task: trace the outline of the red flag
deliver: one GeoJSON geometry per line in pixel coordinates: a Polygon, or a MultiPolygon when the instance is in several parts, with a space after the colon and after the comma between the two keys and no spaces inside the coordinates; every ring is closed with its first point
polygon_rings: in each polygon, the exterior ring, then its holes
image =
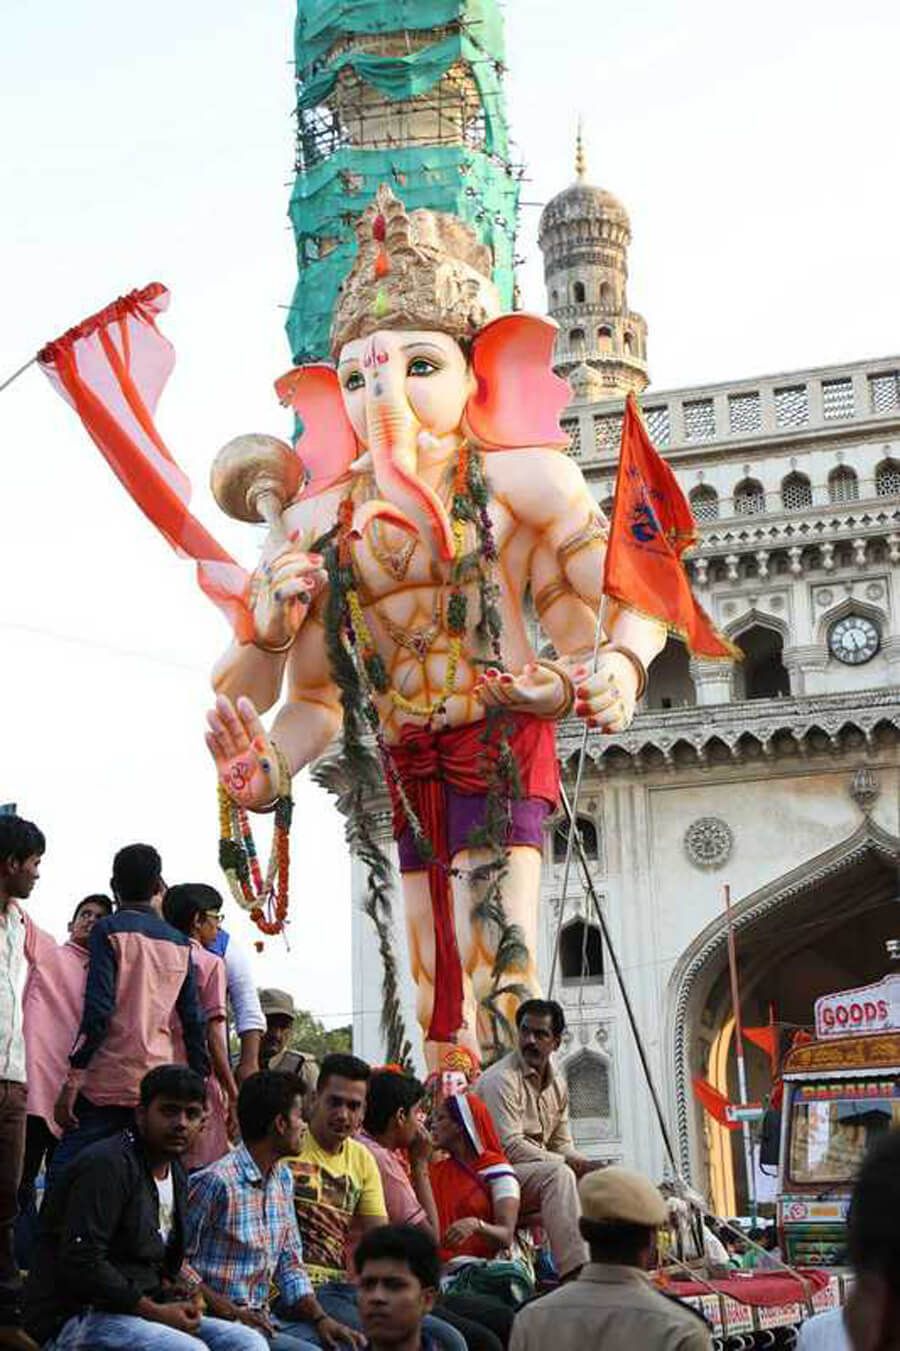
{"type": "Polygon", "coordinates": [[[189,511],[190,483],[159,436],[152,419],[158,400],[174,364],[174,349],[156,328],[154,316],[168,307],[169,292],[157,282],[117,300],[43,348],[37,362],[64,399],[71,404],[111,468],[137,504],[177,553],[196,560],[199,586],[226,613],[239,640],[248,641],[253,635],[253,620],[247,601],[250,578],[189,511]]]}
{"type": "Polygon", "coordinates": [[[605,568],[604,593],[625,606],[655,619],[683,638],[692,654],[708,658],[739,659],[742,653],[718,632],[694,596],[680,556],[696,540],[696,528],[690,507],[670,467],[658,454],[648,436],[633,393],[627,395],[612,520],[605,568]]]}
{"type": "Polygon", "coordinates": [[[707,1081],[699,1076],[695,1076],[692,1081],[694,1095],[712,1117],[720,1124],[732,1130],[737,1128],[738,1123],[728,1120],[727,1111],[730,1104],[727,1099],[707,1081]]]}
{"type": "Polygon", "coordinates": [[[777,1030],[773,1025],[757,1027],[743,1027],[743,1034],[746,1038],[769,1056],[770,1062],[775,1063],[777,1052],[777,1030]]]}

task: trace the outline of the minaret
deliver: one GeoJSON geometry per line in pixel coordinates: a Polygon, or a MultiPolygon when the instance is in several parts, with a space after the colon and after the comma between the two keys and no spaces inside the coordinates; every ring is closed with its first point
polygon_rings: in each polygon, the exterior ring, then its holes
{"type": "Polygon", "coordinates": [[[579,122],[575,159],[576,181],[548,203],[541,215],[538,240],[543,256],[549,313],[560,326],[555,362],[558,373],[571,378],[574,386],[586,387],[593,399],[621,397],[630,391],[641,392],[649,382],[646,365],[646,321],[628,308],[626,289],[631,231],[627,211],[609,191],[588,184],[582,130],[579,122]]]}
{"type": "Polygon", "coordinates": [[[385,3],[381,0],[296,0],[295,57],[297,88],[297,141],[296,178],[289,211],[296,239],[299,278],[286,327],[292,352],[298,362],[327,356],[330,319],[339,284],[350,268],[355,250],[354,222],[373,197],[378,184],[386,181],[410,209],[421,207],[451,213],[469,223],[493,252],[494,274],[505,308],[513,308],[515,246],[520,174],[510,161],[503,85],[504,35],[499,0],[443,0],[442,4],[385,3]],[[433,24],[439,8],[440,26],[433,24]]]}

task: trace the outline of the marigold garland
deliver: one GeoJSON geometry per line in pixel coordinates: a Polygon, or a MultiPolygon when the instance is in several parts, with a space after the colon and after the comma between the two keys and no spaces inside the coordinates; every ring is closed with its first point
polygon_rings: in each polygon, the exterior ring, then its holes
{"type": "Polygon", "coordinates": [[[228,882],[232,896],[241,908],[249,911],[250,917],[262,933],[272,936],[284,931],[288,913],[290,860],[289,843],[293,804],[290,792],[278,797],[274,806],[274,834],[268,867],[263,878],[247,811],[232,800],[220,783],[218,789],[219,819],[219,862],[228,882]]]}

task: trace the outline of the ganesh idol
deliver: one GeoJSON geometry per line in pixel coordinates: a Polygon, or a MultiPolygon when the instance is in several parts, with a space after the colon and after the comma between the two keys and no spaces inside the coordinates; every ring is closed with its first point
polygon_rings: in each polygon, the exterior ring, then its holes
{"type": "Polygon", "coordinates": [[[276,385],[302,426],[296,445],[279,453],[299,468],[280,518],[271,529],[250,587],[253,630],[226,652],[214,670],[216,701],[206,738],[228,798],[253,812],[270,808],[290,777],[328,751],[346,714],[348,670],[378,747],[391,800],[417,1013],[431,1070],[452,1045],[477,1054],[486,1037],[483,1000],[496,983],[497,950],[504,934],[518,936],[504,980],[507,1027],[518,998],[540,991],[535,966],[543,825],[558,801],[555,725],[572,713],[602,733],[628,727],[652,662],[666,640],[664,626],[603,598],[602,579],[608,527],[558,426],[570,390],[551,370],[555,324],[523,313],[501,314],[488,251],[456,217],[424,210],[410,211],[383,185],[357,224],[358,253],[337,299],[331,332],[333,363],[298,367],[276,385]],[[525,614],[528,596],[555,657],[536,655],[525,614]],[[499,905],[485,912],[483,891],[493,875],[499,905]],[[260,718],[280,704],[269,731],[260,718]],[[498,835],[504,866],[495,867],[498,835]]]}

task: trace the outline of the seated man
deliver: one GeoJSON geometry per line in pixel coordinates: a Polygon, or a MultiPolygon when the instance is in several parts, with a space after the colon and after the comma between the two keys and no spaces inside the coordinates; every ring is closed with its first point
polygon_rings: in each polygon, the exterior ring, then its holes
{"type": "MultiPolygon", "coordinates": [[[[429,1162],[434,1148],[423,1119],[421,1106],[426,1092],[424,1084],[412,1076],[390,1068],[374,1070],[369,1081],[364,1127],[357,1137],[375,1157],[383,1185],[389,1224],[417,1227],[435,1241],[441,1241],[441,1227],[429,1173],[429,1162]]],[[[508,1344],[512,1323],[512,1310],[503,1302],[483,1295],[451,1292],[440,1294],[433,1313],[463,1334],[470,1351],[497,1351],[508,1344]]]]}
{"type": "MultiPolygon", "coordinates": [[[[354,1239],[386,1223],[385,1202],[377,1165],[368,1149],[354,1137],[363,1121],[370,1070],[367,1063],[352,1055],[330,1054],[323,1059],[305,1141],[295,1157],[287,1159],[294,1181],[294,1202],[308,1270],[322,1309],[347,1326],[360,1327],[356,1288],[347,1280],[346,1259],[354,1239]]],[[[446,1351],[464,1351],[465,1341],[455,1329],[435,1319],[428,1332],[446,1351]]]]}
{"type": "Polygon", "coordinates": [[[243,1081],[237,1107],[242,1145],[192,1178],[185,1241],[187,1271],[197,1282],[212,1314],[259,1328],[272,1338],[269,1351],[296,1351],[307,1343],[289,1325],[300,1320],[311,1325],[325,1346],[341,1340],[354,1345],[362,1338],[328,1317],[317,1301],[303,1264],[301,1240],[294,1211],[292,1175],[282,1160],[299,1153],[305,1132],[300,1082],[293,1075],[265,1070],[243,1081]],[[269,1309],[271,1286],[277,1294],[282,1318],[273,1320],[269,1309]],[[276,1323],[291,1332],[290,1336],[275,1332],[276,1323]]]}
{"type": "Polygon", "coordinates": [[[622,1168],[610,1168],[582,1179],[579,1188],[583,1217],[578,1224],[590,1250],[590,1263],[581,1271],[578,1279],[523,1307],[515,1316],[510,1351],[579,1351],[585,1347],[602,1347],[606,1351],[643,1351],[652,1348],[662,1351],[711,1351],[712,1339],[705,1319],[694,1310],[659,1292],[649,1282],[646,1274],[655,1261],[656,1231],[667,1219],[667,1208],[658,1190],[645,1177],[622,1168]]]}
{"type": "Polygon", "coordinates": [[[566,1024],[561,1006],[553,1000],[528,999],[517,1008],[518,1048],[496,1062],[484,1072],[472,1089],[489,1107],[505,1153],[513,1166],[522,1188],[522,1214],[539,1210],[561,1279],[573,1278],[586,1259],[586,1249],[578,1234],[579,1207],[576,1180],[603,1166],[579,1155],[575,1150],[569,1127],[568,1092],[564,1081],[553,1068],[552,1055],[558,1049],[566,1024]]]}
{"type": "Polygon", "coordinates": [[[35,1339],[54,1351],[191,1351],[199,1342],[215,1351],[266,1351],[266,1338],[253,1328],[204,1316],[200,1302],[179,1285],[186,1214],[186,1175],[179,1159],[189,1147],[202,1121],[205,1086],[203,1079],[185,1066],[158,1066],[142,1079],[134,1127],[83,1149],[51,1189],[41,1210],[35,1258],[26,1287],[26,1328],[35,1339]]]}
{"type": "Polygon", "coordinates": [[[401,1226],[384,1226],[367,1234],[356,1249],[354,1260],[359,1282],[359,1311],[370,1351],[435,1351],[437,1345],[423,1329],[423,1323],[436,1298],[440,1276],[440,1266],[435,1243],[419,1229],[401,1226]]]}

